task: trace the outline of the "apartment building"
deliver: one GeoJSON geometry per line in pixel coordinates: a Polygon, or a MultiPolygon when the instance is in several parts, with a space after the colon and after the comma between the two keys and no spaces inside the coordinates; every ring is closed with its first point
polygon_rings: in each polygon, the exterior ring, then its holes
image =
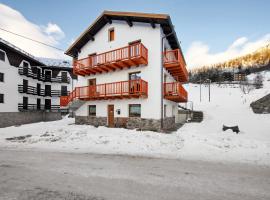
{"type": "Polygon", "coordinates": [[[71,67],[55,66],[48,66],[38,60],[29,54],[8,42],[0,38],[0,117],[0,127],[19,124],[29,123],[39,121],[61,119],[61,112],[67,113],[68,110],[60,108],[60,96],[67,95],[72,91],[72,86],[73,80],[76,80],[76,76],[73,75],[71,67]]]}
{"type": "Polygon", "coordinates": [[[171,129],[175,127],[175,116],[177,112],[178,102],[187,102],[188,98],[187,93],[182,84],[188,81],[188,73],[186,69],[186,65],[180,45],[169,15],[163,14],[156,14],[104,11],[77,39],[65,53],[73,58],[73,73],[78,75],[78,86],[67,96],[61,96],[61,106],[70,106],[75,112],[75,120],[76,124],[89,124],[97,126],[122,127],[133,129],[150,130],[159,131],[163,129],[171,129]]]}

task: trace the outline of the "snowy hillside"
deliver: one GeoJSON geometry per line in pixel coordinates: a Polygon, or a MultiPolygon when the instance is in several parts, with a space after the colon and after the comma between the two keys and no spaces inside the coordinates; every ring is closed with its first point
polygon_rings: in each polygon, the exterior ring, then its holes
{"type": "Polygon", "coordinates": [[[74,125],[74,119],[66,118],[62,120],[53,122],[44,122],[0,129],[0,148],[8,148],[31,149],[51,151],[86,152],[112,154],[123,154],[149,156],[157,157],[190,159],[228,162],[226,161],[262,164],[270,165],[270,114],[257,115],[253,113],[249,105],[253,101],[265,95],[270,92],[270,72],[263,73],[264,79],[264,88],[251,90],[248,94],[243,94],[238,85],[211,85],[211,102],[208,102],[208,86],[202,86],[202,102],[199,101],[199,85],[191,84],[185,87],[189,90],[189,99],[194,102],[194,109],[204,111],[204,121],[201,123],[187,123],[175,133],[169,134],[164,134],[147,131],[145,132],[115,128],[98,127],[98,128],[86,125],[74,125]],[[241,132],[237,135],[230,130],[223,132],[222,125],[232,126],[238,125],[241,132]]]}

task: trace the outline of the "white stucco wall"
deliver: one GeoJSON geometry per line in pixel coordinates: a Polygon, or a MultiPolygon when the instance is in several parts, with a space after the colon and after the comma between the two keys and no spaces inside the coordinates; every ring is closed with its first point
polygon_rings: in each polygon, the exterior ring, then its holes
{"type": "MultiPolygon", "coordinates": [[[[107,106],[110,104],[114,104],[114,110],[120,109],[122,114],[118,115],[115,111],[115,117],[128,117],[128,104],[141,104],[141,118],[147,118],[160,119],[161,111],[161,90],[160,86],[161,82],[161,38],[162,32],[160,27],[158,24],[154,30],[149,23],[134,23],[133,27],[129,27],[125,21],[113,21],[112,24],[106,24],[95,36],[95,41],[90,41],[82,47],[81,51],[78,56],[78,60],[84,58],[93,53],[101,53],[126,46],[127,46],[129,42],[135,41],[140,39],[142,43],[148,50],[148,66],[132,67],[129,69],[125,69],[107,73],[93,75],[84,77],[79,76],[78,81],[78,86],[88,86],[88,79],[96,78],[96,83],[98,84],[129,80],[128,73],[140,71],[142,79],[148,82],[148,99],[126,99],[116,100],[88,101],[76,111],[76,115],[81,116],[88,116],[88,105],[96,105],[96,115],[98,116],[107,117],[107,106]],[[115,35],[115,40],[111,42],[108,41],[108,30],[114,27],[115,35]]],[[[177,107],[177,104],[173,102],[164,100],[164,102],[167,106],[167,117],[173,116],[172,108],[173,106],[177,107]]],[[[164,68],[164,73],[167,73],[167,82],[173,82],[173,79],[164,68]]],[[[167,40],[164,44],[168,45],[167,40]]]]}

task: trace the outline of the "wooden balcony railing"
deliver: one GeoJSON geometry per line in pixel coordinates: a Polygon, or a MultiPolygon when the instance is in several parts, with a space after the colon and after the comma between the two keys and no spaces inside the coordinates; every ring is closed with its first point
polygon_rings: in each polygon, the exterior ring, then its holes
{"type": "Polygon", "coordinates": [[[141,43],[137,43],[135,44],[103,53],[95,55],[90,56],[79,60],[75,60],[73,64],[73,73],[77,75],[84,75],[82,76],[89,75],[99,73],[114,71],[118,69],[122,69],[125,67],[137,66],[142,64],[147,65],[148,61],[148,51],[146,47],[141,43]]]}
{"type": "Polygon", "coordinates": [[[175,102],[187,102],[188,98],[188,96],[187,92],[179,82],[173,82],[171,83],[164,83],[164,98],[175,102]]]}
{"type": "Polygon", "coordinates": [[[179,49],[174,49],[176,50],[169,50],[164,52],[163,55],[163,62],[164,66],[175,79],[180,82],[187,82],[188,80],[188,72],[185,65],[184,59],[181,54],[179,49]]]}
{"type": "Polygon", "coordinates": [[[18,110],[21,112],[37,111],[42,112],[47,111],[54,112],[58,112],[67,113],[70,111],[67,109],[60,108],[60,105],[52,105],[36,104],[27,104],[19,103],[18,106],[18,110]]]}
{"type": "Polygon", "coordinates": [[[139,80],[134,80],[124,81],[109,83],[95,85],[91,86],[77,87],[71,92],[69,96],[61,96],[60,99],[60,106],[66,106],[72,101],[75,99],[86,100],[102,100],[113,99],[134,98],[147,98],[148,94],[148,83],[141,79],[137,79],[139,80]]]}

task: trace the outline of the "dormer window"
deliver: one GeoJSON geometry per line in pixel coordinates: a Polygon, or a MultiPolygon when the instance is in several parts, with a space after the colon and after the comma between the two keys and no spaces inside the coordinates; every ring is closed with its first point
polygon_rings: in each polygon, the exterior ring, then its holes
{"type": "Polygon", "coordinates": [[[5,52],[0,50],[0,60],[5,61],[5,52]]]}
{"type": "Polygon", "coordinates": [[[29,67],[29,63],[28,63],[24,61],[23,62],[23,67],[29,68],[27,67],[29,67]]]}
{"type": "Polygon", "coordinates": [[[116,40],[115,39],[115,33],[114,28],[110,28],[112,29],[109,29],[109,33],[108,34],[109,38],[109,42],[116,40]]]}

